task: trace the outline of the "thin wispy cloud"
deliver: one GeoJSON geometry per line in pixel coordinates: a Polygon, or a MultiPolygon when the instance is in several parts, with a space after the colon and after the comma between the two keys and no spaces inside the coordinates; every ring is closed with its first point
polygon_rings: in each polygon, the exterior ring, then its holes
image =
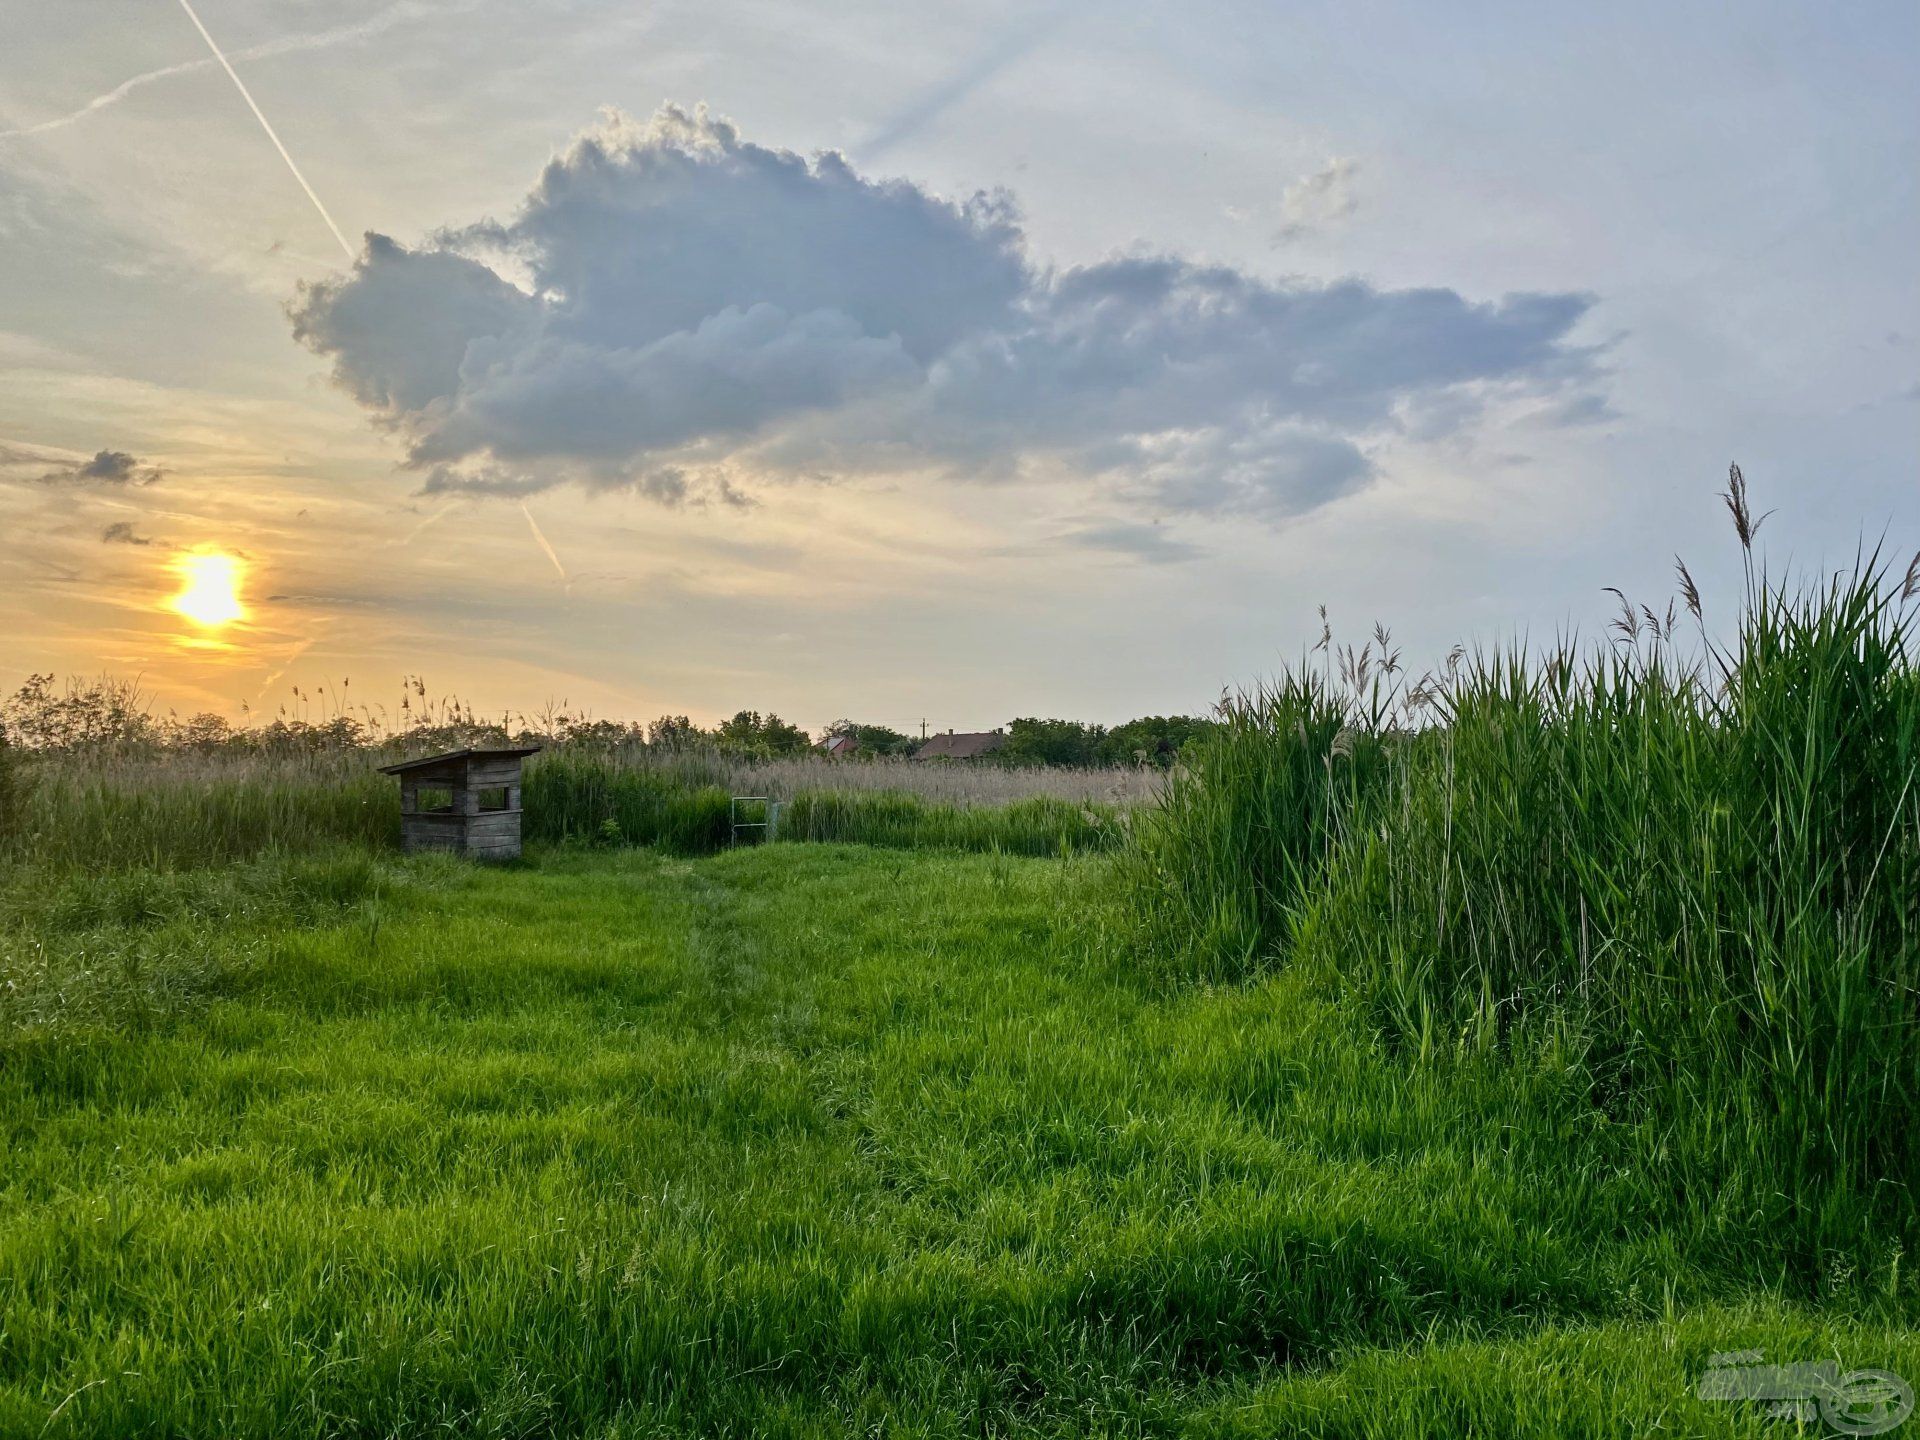
{"type": "Polygon", "coordinates": [[[437,524],[459,506],[460,502],[456,501],[444,505],[426,515],[409,531],[403,536],[388,543],[403,546],[411,544],[428,529],[437,524]]]}
{"type": "Polygon", "coordinates": [[[1281,222],[1271,239],[1276,247],[1350,218],[1359,206],[1353,183],[1359,162],[1350,157],[1334,157],[1321,169],[1287,184],[1282,194],[1279,207],[1281,222]]]}
{"type": "Polygon", "coordinates": [[[1076,549],[1109,555],[1121,559],[1151,564],[1171,564],[1200,558],[1205,552],[1199,547],[1176,537],[1160,524],[1125,520],[1108,520],[1088,523],[1057,536],[1057,543],[1076,549]]]}
{"type": "MultiPolygon", "coordinates": [[[[446,3],[428,4],[405,0],[364,21],[323,31],[282,37],[227,52],[230,60],[250,61],[344,45],[372,39],[408,21],[442,17],[470,9],[477,0],[450,0],[446,3]]],[[[71,111],[17,128],[0,129],[0,139],[23,138],[57,131],[110,108],[140,90],[170,78],[212,70],[220,63],[214,56],[207,56],[152,69],[135,75],[71,111]]]]}
{"type": "MultiPolygon", "coordinates": [[[[258,706],[271,688],[291,669],[293,665],[316,645],[333,623],[333,616],[319,615],[311,619],[309,632],[293,644],[287,653],[264,678],[248,704],[248,708],[258,706]]],[[[288,599],[293,597],[272,596],[269,602],[288,599]]]]}
{"type": "Polygon", "coordinates": [[[1074,6],[1063,2],[1037,7],[1020,23],[992,41],[944,79],[882,121],[865,139],[851,148],[851,159],[868,165],[920,133],[1034,49],[1053,32],[1074,6]]]}

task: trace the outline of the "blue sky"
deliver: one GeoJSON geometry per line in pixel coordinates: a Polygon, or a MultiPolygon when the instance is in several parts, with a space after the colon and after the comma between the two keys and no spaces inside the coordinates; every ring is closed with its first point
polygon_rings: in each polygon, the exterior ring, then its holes
{"type": "Polygon", "coordinates": [[[7,526],[0,671],[136,672],[166,705],[234,711],[340,676],[378,697],[413,672],[488,709],[565,700],[607,716],[771,708],[815,727],[836,716],[967,728],[1033,712],[1101,719],[1206,706],[1223,686],[1268,672],[1318,635],[1317,604],[1356,639],[1378,618],[1423,661],[1454,643],[1601,628],[1610,584],[1663,603],[1679,551],[1722,611],[1737,566],[1715,497],[1730,459],[1747,469],[1775,556],[1813,567],[1847,560],[1860,536],[1920,545],[1920,115],[1912,101],[1920,19],[1911,5],[614,5],[575,0],[205,0],[197,7],[345,234],[384,236],[354,270],[177,4],[95,0],[83,7],[13,7],[0,96],[0,524],[7,526]],[[249,620],[210,639],[162,608],[186,548],[221,547],[247,561],[249,620]]]}

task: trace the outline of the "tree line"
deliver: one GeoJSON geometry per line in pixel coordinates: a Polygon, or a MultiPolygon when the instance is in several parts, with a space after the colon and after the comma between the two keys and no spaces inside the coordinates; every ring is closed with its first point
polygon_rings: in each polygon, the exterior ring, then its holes
{"type": "MultiPolygon", "coordinates": [[[[396,706],[359,704],[351,696],[350,681],[310,693],[294,687],[295,708],[237,724],[217,714],[156,714],[135,684],[111,678],[56,684],[53,676],[40,673],[0,701],[0,735],[24,750],[116,749],[206,753],[310,754],[366,747],[418,750],[507,743],[715,751],[741,759],[806,756],[836,737],[852,740],[847,759],[876,760],[908,757],[923,743],[917,736],[883,725],[837,719],[815,735],[771,712],[744,709],[712,726],[701,726],[686,715],[665,714],[648,723],[599,719],[560,710],[486,720],[456,700],[429,699],[424,682],[409,676],[396,706]]],[[[1211,718],[1175,715],[1142,717],[1114,726],[1051,718],[1019,717],[1001,727],[1005,742],[990,755],[969,763],[1019,767],[1169,767],[1188,746],[1219,723],[1211,718]]]]}

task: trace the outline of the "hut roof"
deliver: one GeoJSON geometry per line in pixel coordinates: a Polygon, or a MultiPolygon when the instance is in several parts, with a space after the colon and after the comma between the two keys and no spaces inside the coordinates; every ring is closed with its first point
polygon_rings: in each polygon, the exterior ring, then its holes
{"type": "Polygon", "coordinates": [[[541,746],[508,748],[466,748],[379,767],[381,773],[398,774],[416,769],[466,760],[499,759],[519,759],[538,752],[541,746]]]}

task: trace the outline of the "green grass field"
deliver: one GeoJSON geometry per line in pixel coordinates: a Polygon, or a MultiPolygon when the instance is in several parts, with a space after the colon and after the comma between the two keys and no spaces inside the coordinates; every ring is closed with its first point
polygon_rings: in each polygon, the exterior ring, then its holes
{"type": "MultiPolygon", "coordinates": [[[[1771,1436],[1805,1425],[1695,1392],[1714,1355],[1920,1376],[1920,697],[1920,559],[1900,578],[1877,557],[1807,587],[1771,583],[1750,548],[1737,635],[1717,644],[1681,571],[1698,646],[1675,645],[1676,613],[1626,606],[1604,646],[1456,655],[1443,676],[1407,681],[1385,630],[1234,697],[1167,775],[786,763],[556,739],[526,774],[528,861],[497,870],[403,856],[379,750],[46,739],[0,756],[0,1436],[844,1435],[1771,1436]],[[730,849],[729,795],[782,798],[776,843],[730,849]]],[[[1754,530],[1737,473],[1726,496],[1744,549],[1754,530]]]]}
{"type": "Polygon", "coordinates": [[[1695,1376],[1717,1350],[1920,1373],[1920,1304],[1907,1258],[1872,1234],[1814,1275],[1733,1201],[1675,1182],[1643,1125],[1609,1122],[1577,1066],[1460,1053],[1411,1066],[1326,967],[1303,963],[1226,986],[1175,980],[1132,954],[1111,861],[787,843],[695,859],[644,850],[538,852],[528,864],[492,870],[354,854],[19,885],[1,897],[0,1434],[27,1436],[869,1434],[1515,1435],[1779,1435],[1793,1426],[1692,1395],[1695,1376]]]}

